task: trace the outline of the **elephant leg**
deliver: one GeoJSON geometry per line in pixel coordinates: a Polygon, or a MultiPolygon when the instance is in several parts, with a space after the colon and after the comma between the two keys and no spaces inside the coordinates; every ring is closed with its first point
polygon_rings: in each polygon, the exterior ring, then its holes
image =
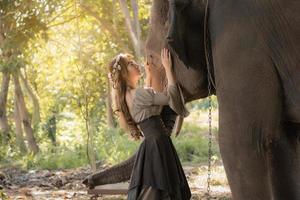
{"type": "MultiPolygon", "coordinates": [[[[270,183],[270,159],[271,154],[269,145],[275,140],[276,136],[282,134],[280,129],[278,120],[276,116],[280,111],[278,104],[279,102],[268,103],[269,99],[278,96],[278,91],[268,91],[268,87],[256,87],[261,91],[260,95],[256,95],[250,83],[249,84],[249,89],[243,88],[235,89],[218,93],[219,109],[219,124],[219,143],[221,154],[228,180],[232,193],[233,199],[238,200],[272,200],[272,189],[270,183]],[[231,94],[235,90],[238,93],[231,94]]],[[[236,82],[234,85],[238,87],[236,82]]],[[[278,99],[273,100],[278,101],[278,99]]]]}
{"type": "Polygon", "coordinates": [[[281,136],[277,143],[272,144],[272,152],[271,163],[272,167],[271,172],[273,191],[275,200],[287,199],[292,200],[296,200],[300,199],[300,180],[299,182],[300,174],[300,143],[299,139],[300,135],[300,124],[293,123],[289,122],[285,122],[283,125],[284,132],[285,134],[281,136]]]}
{"type": "Polygon", "coordinates": [[[217,94],[219,105],[219,140],[220,150],[228,180],[232,193],[233,199],[240,200],[293,200],[300,199],[299,186],[300,179],[299,146],[297,133],[299,129],[293,128],[286,120],[286,109],[285,105],[286,99],[281,79],[277,70],[288,66],[277,66],[271,50],[276,50],[277,46],[271,49],[265,35],[261,34],[260,29],[254,21],[249,19],[247,6],[243,3],[239,5],[236,1],[213,1],[210,4],[209,26],[217,94]],[[243,13],[237,8],[245,8],[243,13]]]}
{"type": "Polygon", "coordinates": [[[282,90],[275,67],[267,55],[264,54],[264,50],[257,42],[258,38],[253,34],[247,34],[251,31],[249,29],[237,26],[238,22],[230,27],[228,31],[223,31],[216,35],[212,41],[212,47],[217,94],[219,105],[219,142],[220,150],[231,191],[234,200],[268,200],[273,199],[273,195],[270,170],[272,153],[270,146],[276,142],[284,133],[281,126],[282,114],[282,90]]]}
{"type": "MultiPolygon", "coordinates": [[[[219,105],[219,142],[221,154],[231,190],[233,198],[239,200],[267,200],[271,199],[278,200],[295,200],[300,199],[300,187],[299,183],[300,173],[300,152],[297,131],[299,135],[299,129],[293,128],[285,120],[284,100],[283,89],[277,72],[273,62],[264,54],[265,50],[259,45],[241,49],[227,48],[230,47],[240,47],[235,41],[239,41],[239,34],[234,34],[234,39],[227,35],[226,40],[220,39],[216,45],[213,52],[215,68],[215,72],[217,88],[217,94],[219,105]]],[[[255,38],[248,37],[255,44],[255,38]]]]}

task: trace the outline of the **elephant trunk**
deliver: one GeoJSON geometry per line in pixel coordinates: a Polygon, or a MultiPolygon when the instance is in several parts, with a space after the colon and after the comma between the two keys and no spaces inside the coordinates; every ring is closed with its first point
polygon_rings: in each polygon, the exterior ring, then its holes
{"type": "Polygon", "coordinates": [[[127,181],[129,180],[131,175],[134,163],[136,157],[136,153],[126,160],[120,163],[109,168],[91,175],[86,178],[83,182],[83,184],[84,184],[90,188],[93,188],[98,185],[112,184],[127,181]]]}

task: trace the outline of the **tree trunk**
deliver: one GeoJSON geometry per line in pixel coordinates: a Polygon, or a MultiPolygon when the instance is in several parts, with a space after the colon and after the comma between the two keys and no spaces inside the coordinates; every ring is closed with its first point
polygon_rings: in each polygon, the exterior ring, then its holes
{"type": "Polygon", "coordinates": [[[14,118],[15,124],[16,138],[16,142],[18,146],[21,153],[25,153],[27,152],[26,145],[25,145],[23,133],[21,120],[20,116],[20,112],[18,103],[15,95],[14,102],[14,118]]]}
{"type": "Polygon", "coordinates": [[[32,99],[33,107],[32,123],[35,131],[40,122],[40,110],[39,101],[36,95],[31,88],[29,84],[26,76],[24,77],[20,71],[20,77],[31,99],[32,99]]]}
{"type": "Polygon", "coordinates": [[[7,98],[9,86],[10,79],[10,75],[9,72],[3,72],[2,82],[0,96],[0,125],[2,136],[3,136],[2,141],[3,144],[7,144],[8,141],[10,137],[9,131],[9,127],[7,118],[6,114],[7,98]]]}
{"type": "Polygon", "coordinates": [[[138,43],[140,50],[141,55],[143,55],[144,54],[143,49],[144,51],[144,46],[141,36],[141,26],[139,21],[138,14],[139,9],[137,0],[131,0],[131,5],[133,13],[133,21],[134,27],[136,31],[136,34],[138,43]]]}
{"type": "MultiPolygon", "coordinates": [[[[141,54],[141,49],[140,42],[138,38],[138,35],[135,28],[134,29],[134,24],[131,19],[129,10],[127,6],[127,4],[125,0],[119,0],[119,3],[122,11],[124,15],[125,20],[127,29],[128,29],[129,35],[131,39],[132,43],[135,53],[136,57],[139,58],[140,58],[141,54]]],[[[136,6],[135,6],[136,8],[138,7],[136,6]]]]}
{"type": "Polygon", "coordinates": [[[95,132],[95,128],[94,123],[90,123],[92,122],[90,117],[88,117],[85,122],[86,124],[86,129],[88,136],[88,140],[87,151],[91,167],[93,172],[96,172],[96,158],[94,148],[94,137],[93,133],[95,132]]]}
{"type": "Polygon", "coordinates": [[[34,137],[33,130],[31,126],[31,122],[29,116],[28,111],[26,107],[22,90],[20,85],[19,78],[19,71],[17,71],[13,73],[13,76],[15,88],[15,97],[17,101],[18,106],[20,113],[21,120],[26,134],[26,139],[28,143],[29,148],[33,153],[37,153],[39,150],[39,148],[34,137]]]}
{"type": "Polygon", "coordinates": [[[106,102],[107,110],[106,108],[107,112],[107,124],[109,128],[111,128],[115,127],[113,115],[112,103],[111,92],[111,85],[109,80],[108,79],[107,90],[107,97],[106,102]]]}
{"type": "MultiPolygon", "coordinates": [[[[8,140],[10,139],[9,128],[7,117],[6,115],[7,99],[8,92],[10,79],[10,73],[6,71],[2,71],[3,77],[2,76],[2,81],[0,97],[0,125],[1,133],[3,137],[1,142],[3,143],[1,144],[7,144],[8,140]]],[[[4,13],[0,14],[0,46],[2,46],[5,40],[6,36],[5,37],[6,28],[3,20],[2,19],[4,18],[3,14],[4,13]]],[[[0,60],[5,61],[9,55],[7,55],[7,52],[2,52],[2,56],[0,53],[0,60]]]]}

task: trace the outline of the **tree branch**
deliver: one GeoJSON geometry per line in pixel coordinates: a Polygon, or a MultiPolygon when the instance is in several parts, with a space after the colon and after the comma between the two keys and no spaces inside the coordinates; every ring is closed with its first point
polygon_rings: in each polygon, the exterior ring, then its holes
{"type": "Polygon", "coordinates": [[[68,7],[63,11],[57,15],[52,18],[48,23],[50,24],[56,20],[57,18],[61,16],[65,13],[72,7],[74,7],[72,5],[68,7]]]}
{"type": "Polygon", "coordinates": [[[137,37],[137,34],[135,30],[131,19],[129,10],[125,1],[126,0],[119,0],[120,6],[122,11],[124,15],[125,20],[127,29],[128,29],[130,37],[132,41],[133,46],[135,51],[135,53],[137,57],[140,57],[141,53],[140,52],[139,41],[137,37]]]}
{"type": "Polygon", "coordinates": [[[133,15],[134,27],[136,31],[137,39],[140,43],[141,40],[141,27],[139,22],[138,13],[138,4],[136,0],[131,0],[131,4],[133,12],[133,15]]]}
{"type": "MultiPolygon", "coordinates": [[[[87,5],[85,5],[81,3],[80,6],[80,8],[84,10],[86,13],[95,18],[98,22],[100,26],[104,31],[105,34],[108,34],[112,37],[110,38],[116,39],[120,38],[120,36],[116,30],[114,25],[113,27],[109,22],[102,18],[100,16],[97,12],[92,10],[92,8],[87,5]]],[[[118,40],[118,44],[120,45],[123,50],[129,50],[127,45],[126,45],[118,40]]]]}
{"type": "Polygon", "coordinates": [[[78,17],[82,16],[80,15],[76,16],[75,16],[68,19],[64,21],[51,25],[47,26],[47,28],[49,28],[61,25],[69,22],[77,18],[78,17]]]}
{"type": "Polygon", "coordinates": [[[93,16],[97,20],[100,25],[106,32],[110,33],[112,37],[118,38],[118,34],[117,34],[116,30],[112,29],[112,28],[111,24],[110,24],[103,19],[104,18],[99,17],[99,14],[96,12],[92,10],[93,9],[88,6],[83,4],[80,4],[80,8],[81,8],[86,11],[89,15],[93,16]]]}

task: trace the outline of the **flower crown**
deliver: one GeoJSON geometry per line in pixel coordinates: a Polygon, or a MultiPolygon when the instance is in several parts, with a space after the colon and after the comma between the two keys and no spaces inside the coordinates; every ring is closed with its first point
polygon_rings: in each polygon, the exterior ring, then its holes
{"type": "Polygon", "coordinates": [[[121,71],[121,64],[120,66],[119,62],[122,56],[123,58],[124,56],[124,54],[121,54],[117,55],[115,63],[114,63],[112,68],[113,68],[112,72],[107,74],[109,75],[108,76],[111,81],[113,81],[114,76],[115,78],[115,74],[117,71],[121,71]]]}
{"type": "Polygon", "coordinates": [[[113,66],[113,72],[116,72],[114,71],[119,70],[120,72],[121,68],[121,65],[119,63],[121,57],[123,57],[123,54],[119,54],[117,57],[115,62],[113,66]]]}

